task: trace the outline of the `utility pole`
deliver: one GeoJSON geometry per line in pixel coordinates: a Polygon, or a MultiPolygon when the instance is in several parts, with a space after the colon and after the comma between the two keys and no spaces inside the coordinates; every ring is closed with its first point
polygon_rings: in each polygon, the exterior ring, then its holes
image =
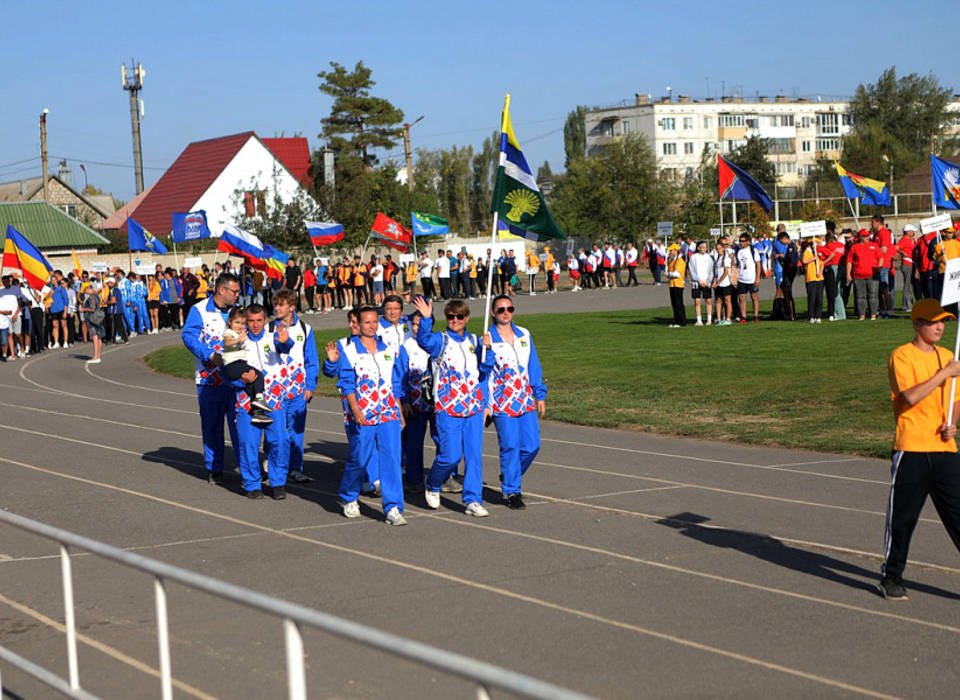
{"type": "Polygon", "coordinates": [[[44,201],[48,200],[47,192],[48,166],[46,138],[46,118],[49,111],[46,107],[41,111],[40,120],[41,148],[43,196],[44,201]]]}
{"type": "Polygon", "coordinates": [[[413,167],[410,133],[411,127],[423,119],[425,115],[422,115],[411,123],[404,123],[403,128],[405,155],[407,176],[408,191],[413,192],[414,188],[413,167]]]}
{"type": "Polygon", "coordinates": [[[136,64],[132,58],[129,73],[126,65],[122,63],[122,85],[123,89],[130,92],[130,109],[132,128],[133,149],[136,185],[136,193],[140,194],[144,190],[140,124],[142,117],[142,103],[138,98],[139,92],[143,86],[143,79],[145,72],[141,64],[136,64]]]}

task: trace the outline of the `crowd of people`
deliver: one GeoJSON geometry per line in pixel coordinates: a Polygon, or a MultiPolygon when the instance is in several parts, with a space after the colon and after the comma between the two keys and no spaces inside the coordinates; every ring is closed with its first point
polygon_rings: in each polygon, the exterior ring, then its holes
{"type": "Polygon", "coordinates": [[[405,494],[422,492],[428,508],[440,508],[442,491],[460,493],[467,514],[478,517],[490,515],[482,500],[482,447],[485,422],[495,424],[500,448],[501,490],[504,504],[511,509],[523,509],[522,478],[536,456],[540,444],[538,418],[544,416],[547,391],[531,333],[514,322],[515,302],[503,293],[492,300],[492,327],[481,339],[465,330],[471,313],[464,299],[450,299],[444,306],[445,329],[434,332],[433,301],[419,294],[412,297],[413,311],[405,315],[403,297],[386,293],[379,308],[365,303],[347,310],[348,335],[327,345],[321,367],[310,326],[297,315],[298,291],[286,288],[273,292],[271,313],[258,298],[244,300],[240,277],[224,272],[216,279],[210,298],[190,308],[180,337],[194,356],[205,465],[210,483],[223,483],[225,422],[230,432],[244,493],[249,499],[263,498],[259,448],[263,441],[267,458],[267,478],[272,499],[285,500],[287,480],[310,481],[303,471],[303,437],[307,408],[321,374],[335,380],[341,397],[349,454],[338,491],[344,516],[360,517],[359,494],[380,495],[386,523],[403,526],[405,494]],[[425,477],[423,450],[428,429],[437,449],[431,469],[425,477]]]}
{"type": "Polygon", "coordinates": [[[915,299],[940,298],[947,260],[960,256],[960,241],[953,227],[921,236],[912,224],[906,225],[897,241],[880,214],[872,218],[869,229],[837,231],[835,223],[827,220],[825,236],[793,240],[781,223],[774,236],[754,237],[745,229],[735,236],[723,234],[712,244],[683,237],[668,246],[649,241],[643,253],[659,271],[661,265],[668,285],[673,315],[671,327],[678,328],[688,324],[684,291],[689,287],[695,311],[695,326],[759,322],[759,281],[764,278],[774,278],[775,288],[770,320],[798,320],[793,283],[802,276],[806,298],[806,319],[810,324],[847,319],[852,302],[852,314],[861,321],[893,318],[895,311],[909,311],[915,299]],[[901,289],[901,303],[897,308],[894,291],[901,289]]]}

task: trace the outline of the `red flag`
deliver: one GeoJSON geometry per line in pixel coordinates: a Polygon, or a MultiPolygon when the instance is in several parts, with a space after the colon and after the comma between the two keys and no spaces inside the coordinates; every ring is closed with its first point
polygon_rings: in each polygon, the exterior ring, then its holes
{"type": "Polygon", "coordinates": [[[401,243],[394,242],[376,233],[373,237],[378,240],[382,242],[382,244],[398,251],[404,253],[408,252],[408,248],[405,244],[401,243]]]}
{"type": "Polygon", "coordinates": [[[412,238],[412,232],[404,227],[396,221],[379,212],[371,228],[371,229],[378,237],[404,245],[410,242],[412,238]]]}

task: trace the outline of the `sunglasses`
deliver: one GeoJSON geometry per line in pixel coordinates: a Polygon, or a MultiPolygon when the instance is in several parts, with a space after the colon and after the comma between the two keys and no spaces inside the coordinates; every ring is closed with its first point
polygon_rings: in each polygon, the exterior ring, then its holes
{"type": "Polygon", "coordinates": [[[514,306],[507,306],[501,307],[495,309],[494,313],[499,314],[505,313],[507,312],[512,313],[516,310],[514,306]]]}
{"type": "Polygon", "coordinates": [[[446,314],[447,320],[464,320],[468,318],[468,316],[463,314],[446,314]]]}

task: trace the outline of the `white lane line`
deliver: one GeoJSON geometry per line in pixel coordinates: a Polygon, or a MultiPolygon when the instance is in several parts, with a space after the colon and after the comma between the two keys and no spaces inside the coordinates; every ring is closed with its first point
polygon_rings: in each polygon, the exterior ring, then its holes
{"type": "Polygon", "coordinates": [[[678,485],[664,486],[613,492],[577,497],[569,500],[578,501],[583,501],[617,496],[630,495],[638,493],[679,489],[687,487],[678,485]]]}
{"type": "MultiPolygon", "coordinates": [[[[78,641],[102,653],[143,673],[158,679],[162,676],[157,669],[130,656],[119,650],[78,631],[75,636],[78,641]]],[[[19,602],[0,594],[0,602],[22,613],[63,634],[67,633],[64,625],[39,611],[19,602]]],[[[171,684],[184,693],[202,700],[216,700],[216,697],[174,678],[171,684]]]]}
{"type": "Polygon", "coordinates": [[[805,466],[818,464],[843,463],[861,461],[868,461],[872,458],[864,457],[853,457],[849,458],[845,458],[827,459],[811,461],[796,462],[768,465],[765,466],[772,467],[780,467],[805,466]]]}
{"type": "Polygon", "coordinates": [[[894,697],[873,690],[723,648],[582,610],[481,582],[362,550],[288,532],[151,495],[1,457],[0,461],[24,468],[162,503],[181,509],[296,540],[432,577],[448,582],[595,622],[606,626],[625,630],[692,649],[832,687],[876,698],[889,698],[894,697]]]}

